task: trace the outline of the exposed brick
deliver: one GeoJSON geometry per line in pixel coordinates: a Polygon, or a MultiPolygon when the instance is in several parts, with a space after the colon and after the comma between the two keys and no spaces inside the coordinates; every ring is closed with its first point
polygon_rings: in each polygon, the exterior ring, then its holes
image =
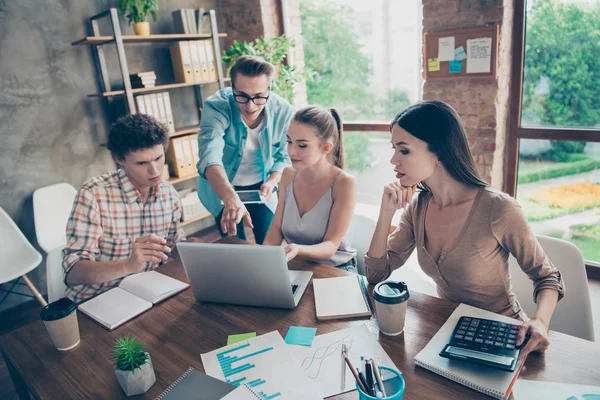
{"type": "Polygon", "coordinates": [[[485,142],[484,144],[483,142],[482,150],[485,152],[491,152],[495,151],[496,147],[496,143],[494,142],[485,142]]]}

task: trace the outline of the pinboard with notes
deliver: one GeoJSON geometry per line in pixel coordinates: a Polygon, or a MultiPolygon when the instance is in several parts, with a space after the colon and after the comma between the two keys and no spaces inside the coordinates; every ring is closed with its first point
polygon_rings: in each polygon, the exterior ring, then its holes
{"type": "Polygon", "coordinates": [[[496,79],[498,48],[499,25],[432,32],[425,32],[423,39],[423,79],[426,81],[446,79],[469,78],[485,78],[496,79]]]}

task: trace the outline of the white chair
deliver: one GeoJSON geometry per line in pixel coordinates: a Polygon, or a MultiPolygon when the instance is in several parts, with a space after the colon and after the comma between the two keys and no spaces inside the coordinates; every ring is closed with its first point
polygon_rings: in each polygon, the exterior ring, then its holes
{"type": "Polygon", "coordinates": [[[66,227],[76,194],[76,189],[71,185],[67,183],[58,183],[38,189],[33,193],[33,206],[36,235],[39,246],[47,253],[60,246],[66,245],[66,227]]]}
{"type": "Polygon", "coordinates": [[[67,288],[64,282],[64,277],[62,265],[63,260],[62,253],[64,246],[60,246],[48,253],[46,260],[46,269],[48,293],[48,301],[53,302],[63,297],[66,289],[67,288]]]}
{"type": "MultiPolygon", "coordinates": [[[[587,340],[594,341],[594,329],[589,290],[583,255],[577,246],[568,241],[547,236],[537,235],[538,240],[547,256],[561,273],[566,287],[566,295],[557,305],[550,323],[550,329],[587,340]]],[[[530,316],[534,315],[537,306],[533,301],[533,284],[520,268],[515,258],[511,256],[509,261],[512,289],[524,310],[530,316]]]]}
{"type": "Polygon", "coordinates": [[[16,280],[12,288],[8,290],[6,295],[0,301],[1,304],[9,294],[20,294],[11,290],[17,284],[19,277],[23,279],[38,301],[43,307],[47,304],[37,289],[27,277],[26,274],[36,268],[42,260],[41,254],[34,248],[4,209],[0,207],[0,259],[2,262],[0,265],[0,284],[16,280]]]}
{"type": "Polygon", "coordinates": [[[368,250],[376,225],[376,219],[375,221],[368,217],[362,215],[354,214],[352,218],[351,227],[352,237],[351,242],[351,246],[357,250],[357,270],[360,275],[365,275],[364,256],[368,250]]]}

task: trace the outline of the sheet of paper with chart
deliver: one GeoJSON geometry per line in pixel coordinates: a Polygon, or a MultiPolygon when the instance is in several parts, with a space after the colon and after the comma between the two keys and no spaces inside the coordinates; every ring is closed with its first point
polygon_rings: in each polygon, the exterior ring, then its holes
{"type": "Polygon", "coordinates": [[[393,362],[379,343],[377,334],[371,332],[365,324],[354,328],[349,328],[317,336],[310,347],[289,345],[293,353],[293,357],[309,379],[317,383],[323,396],[327,397],[355,389],[355,380],[349,368],[343,366],[341,352],[342,344],[346,344],[350,360],[354,367],[358,367],[364,370],[360,357],[374,358],[380,365],[397,369],[393,362]],[[345,385],[342,390],[342,368],[345,368],[345,385]]]}
{"type": "Polygon", "coordinates": [[[247,385],[257,397],[264,400],[277,399],[323,399],[316,383],[306,377],[302,370],[294,361],[290,353],[290,346],[286,344],[280,334],[276,331],[243,341],[200,355],[207,374],[236,386],[247,385]]]}

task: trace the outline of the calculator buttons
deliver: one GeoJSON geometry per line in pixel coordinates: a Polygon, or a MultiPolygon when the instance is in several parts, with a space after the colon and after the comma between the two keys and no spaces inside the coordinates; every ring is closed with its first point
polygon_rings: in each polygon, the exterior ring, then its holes
{"type": "Polygon", "coordinates": [[[477,343],[483,343],[483,339],[479,338],[475,338],[474,342],[475,341],[477,343]]]}
{"type": "Polygon", "coordinates": [[[462,339],[465,337],[462,335],[457,334],[453,337],[456,339],[462,339]]]}
{"type": "Polygon", "coordinates": [[[505,346],[507,349],[514,350],[515,348],[514,344],[508,344],[508,342],[505,346]]]}
{"type": "Polygon", "coordinates": [[[492,345],[495,343],[491,340],[485,340],[485,341],[484,343],[488,345],[492,345]]]}

